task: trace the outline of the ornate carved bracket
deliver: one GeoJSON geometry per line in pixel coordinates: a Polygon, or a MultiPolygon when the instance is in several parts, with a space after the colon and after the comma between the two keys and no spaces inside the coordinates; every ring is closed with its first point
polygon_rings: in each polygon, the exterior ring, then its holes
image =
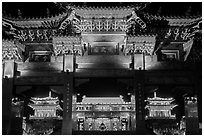
{"type": "Polygon", "coordinates": [[[106,32],[104,31],[109,32],[126,32],[127,30],[127,28],[126,21],[122,19],[113,20],[111,19],[98,19],[94,20],[92,19],[88,19],[86,20],[82,20],[79,25],[78,23],[77,26],[75,23],[75,27],[77,30],[77,32],[85,32],[83,33],[92,32],[106,32]]]}
{"type": "Polygon", "coordinates": [[[78,55],[82,55],[83,50],[81,46],[81,38],[79,37],[70,36],[66,37],[54,37],[53,40],[54,52],[56,56],[60,56],[64,54],[67,55],[71,55],[73,54],[78,55]]]}
{"type": "Polygon", "coordinates": [[[25,49],[25,45],[22,44],[17,41],[15,41],[3,40],[2,43],[2,60],[10,60],[23,61],[23,58],[22,51],[26,50],[25,49]]]}
{"type": "Polygon", "coordinates": [[[127,36],[126,44],[127,42],[126,46],[125,51],[124,49],[125,54],[131,54],[140,53],[138,54],[144,53],[150,55],[152,55],[154,50],[156,40],[156,36],[129,36],[128,38],[127,36]]]}
{"type": "Polygon", "coordinates": [[[197,32],[201,32],[201,26],[200,26],[202,22],[203,21],[199,21],[199,22],[195,24],[195,25],[191,27],[179,28],[170,28],[166,31],[165,38],[170,38],[176,41],[178,40],[185,41],[189,40],[194,37],[194,36],[197,32]]]}

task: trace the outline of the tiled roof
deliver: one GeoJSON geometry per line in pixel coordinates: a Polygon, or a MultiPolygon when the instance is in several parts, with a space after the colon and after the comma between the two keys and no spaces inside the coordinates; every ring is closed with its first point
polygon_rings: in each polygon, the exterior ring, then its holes
{"type": "Polygon", "coordinates": [[[84,97],[81,103],[84,104],[124,104],[125,103],[123,99],[121,98],[123,97],[84,97]]]}
{"type": "Polygon", "coordinates": [[[156,40],[156,35],[146,34],[147,35],[143,34],[145,35],[141,34],[142,35],[139,34],[137,35],[130,35],[127,37],[127,41],[130,42],[142,42],[142,44],[145,40],[146,43],[152,43],[153,41],[153,44],[156,40]]]}
{"type": "Polygon", "coordinates": [[[144,13],[145,17],[151,20],[166,20],[168,21],[168,25],[173,26],[185,26],[190,25],[202,20],[202,16],[163,16],[155,15],[151,15],[147,13],[144,13]]]}
{"type": "Polygon", "coordinates": [[[31,100],[34,101],[52,101],[50,100],[54,101],[58,101],[58,97],[52,97],[52,93],[53,92],[49,91],[49,96],[47,97],[41,97],[43,98],[37,97],[31,97],[31,100]]]}
{"type": "Polygon", "coordinates": [[[88,7],[90,8],[84,7],[80,7],[78,8],[78,7],[73,10],[77,13],[76,14],[85,18],[100,17],[98,18],[105,17],[105,18],[110,17],[121,18],[125,17],[129,15],[131,15],[131,14],[133,10],[133,9],[129,7],[130,8],[124,7],[119,7],[113,8],[107,7],[103,8],[105,7],[88,7]]]}
{"type": "Polygon", "coordinates": [[[171,97],[172,98],[165,98],[157,97],[156,92],[154,92],[154,97],[150,98],[148,96],[147,101],[173,101],[175,100],[171,97]]]}
{"type": "Polygon", "coordinates": [[[65,18],[68,14],[67,13],[63,13],[63,14],[58,15],[54,17],[44,18],[30,18],[18,19],[20,18],[16,19],[13,19],[5,17],[2,18],[3,22],[5,21],[6,22],[12,23],[14,25],[18,27],[27,28],[34,28],[43,27],[48,28],[52,27],[57,26],[59,22],[65,18]]]}
{"type": "Polygon", "coordinates": [[[191,25],[197,22],[202,20],[202,17],[197,17],[195,18],[166,18],[167,21],[169,21],[169,25],[172,26],[184,26],[191,25]]]}

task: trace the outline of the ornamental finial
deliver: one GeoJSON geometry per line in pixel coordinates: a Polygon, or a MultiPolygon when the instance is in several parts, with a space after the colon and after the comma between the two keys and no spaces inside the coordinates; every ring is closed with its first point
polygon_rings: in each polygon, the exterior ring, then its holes
{"type": "Polygon", "coordinates": [[[46,10],[46,12],[48,17],[50,17],[50,11],[48,7],[46,10]]]}
{"type": "Polygon", "coordinates": [[[22,14],[20,9],[18,9],[18,17],[21,18],[22,18],[22,14]]]}
{"type": "Polygon", "coordinates": [[[156,98],[156,92],[154,92],[154,98],[156,98]]]}
{"type": "Polygon", "coordinates": [[[157,12],[157,13],[159,16],[162,12],[162,7],[160,6],[157,12]]]}
{"type": "Polygon", "coordinates": [[[49,91],[49,98],[51,98],[51,91],[49,91]]]}
{"type": "Polygon", "coordinates": [[[190,16],[190,15],[192,12],[192,7],[190,5],[185,14],[186,16],[190,16]]]}

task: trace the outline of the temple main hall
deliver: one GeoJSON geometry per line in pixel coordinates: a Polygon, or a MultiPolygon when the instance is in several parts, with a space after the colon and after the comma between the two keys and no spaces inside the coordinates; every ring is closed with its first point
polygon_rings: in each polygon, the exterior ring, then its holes
{"type": "Polygon", "coordinates": [[[2,135],[202,135],[202,13],[202,2],[96,2],[2,2],[2,131],[2,135]]]}

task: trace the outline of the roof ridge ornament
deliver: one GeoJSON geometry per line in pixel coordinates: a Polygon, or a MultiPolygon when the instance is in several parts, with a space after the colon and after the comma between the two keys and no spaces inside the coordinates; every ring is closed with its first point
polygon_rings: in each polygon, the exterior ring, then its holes
{"type": "Polygon", "coordinates": [[[133,20],[137,22],[141,27],[143,29],[147,28],[146,27],[146,23],[138,16],[134,10],[132,11],[132,15],[127,21],[127,22],[131,22],[133,20]]]}
{"type": "Polygon", "coordinates": [[[49,98],[51,98],[52,97],[51,92],[50,90],[49,92],[49,98]]]}
{"type": "Polygon", "coordinates": [[[157,98],[156,91],[154,93],[154,98],[157,98]]]}
{"type": "Polygon", "coordinates": [[[61,24],[59,28],[60,29],[65,29],[70,21],[74,19],[77,19],[75,15],[75,11],[73,9],[70,15],[69,16],[67,12],[67,17],[61,24]]]}
{"type": "Polygon", "coordinates": [[[18,18],[22,19],[20,18],[22,18],[22,14],[20,9],[18,9],[18,18]]]}

